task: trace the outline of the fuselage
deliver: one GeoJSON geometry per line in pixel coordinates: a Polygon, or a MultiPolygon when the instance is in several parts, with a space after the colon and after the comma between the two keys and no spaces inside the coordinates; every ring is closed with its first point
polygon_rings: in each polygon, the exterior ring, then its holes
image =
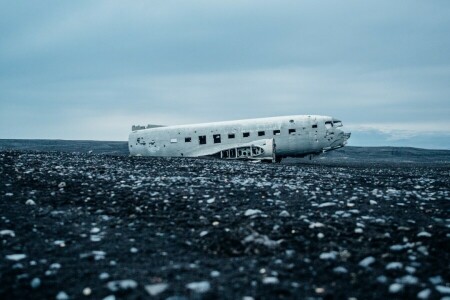
{"type": "Polygon", "coordinates": [[[259,145],[263,148],[272,140],[277,158],[290,157],[302,157],[312,154],[317,154],[339,148],[344,146],[349,136],[341,130],[342,125],[341,121],[328,116],[308,115],[289,116],[264,118],[208,123],[150,128],[132,131],[129,136],[129,149],[131,155],[177,157],[196,157],[216,155],[222,157],[226,154],[228,159],[230,153],[224,151],[230,149],[239,149],[244,145],[250,146],[259,145]]]}

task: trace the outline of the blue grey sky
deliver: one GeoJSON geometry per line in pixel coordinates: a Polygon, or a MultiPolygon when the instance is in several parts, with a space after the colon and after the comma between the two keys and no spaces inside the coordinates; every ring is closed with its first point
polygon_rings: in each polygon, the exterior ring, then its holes
{"type": "Polygon", "coordinates": [[[353,132],[349,145],[384,145],[450,149],[450,1],[341,1],[165,1],[0,1],[0,138],[28,138],[126,140],[132,124],[164,124],[168,125],[297,114],[313,114],[330,115],[342,119],[347,129],[353,132]]]}

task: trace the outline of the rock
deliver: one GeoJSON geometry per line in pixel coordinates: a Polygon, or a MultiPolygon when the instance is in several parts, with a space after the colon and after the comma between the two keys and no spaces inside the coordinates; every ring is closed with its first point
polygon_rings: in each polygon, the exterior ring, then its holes
{"type": "Polygon", "coordinates": [[[33,206],[36,205],[35,201],[31,199],[29,199],[24,203],[27,205],[33,206]]]}
{"type": "Polygon", "coordinates": [[[66,183],[64,182],[60,182],[58,185],[59,188],[63,188],[66,187],[66,183]]]}
{"type": "Polygon", "coordinates": [[[156,296],[163,292],[167,289],[169,285],[165,283],[159,283],[155,284],[145,285],[145,290],[152,296],[156,296]]]}
{"type": "Polygon", "coordinates": [[[337,256],[337,252],[333,251],[329,252],[325,252],[320,254],[319,258],[323,260],[335,260],[337,256]]]}
{"type": "Polygon", "coordinates": [[[282,240],[275,241],[270,239],[268,236],[259,234],[255,232],[245,237],[242,241],[243,244],[251,243],[263,245],[267,247],[272,249],[278,247],[282,240]]]}
{"type": "Polygon", "coordinates": [[[281,217],[290,217],[289,211],[288,213],[285,209],[284,211],[283,211],[278,215],[281,217]]]}
{"type": "Polygon", "coordinates": [[[34,289],[39,288],[41,284],[41,280],[40,279],[36,277],[37,278],[33,278],[30,284],[30,286],[34,289]]]}
{"type": "Polygon", "coordinates": [[[431,294],[431,289],[427,289],[429,288],[425,289],[421,291],[417,294],[417,298],[422,299],[428,299],[431,294]]]}
{"type": "Polygon", "coordinates": [[[9,255],[6,255],[6,259],[14,261],[18,261],[26,258],[26,255],[24,254],[13,254],[9,255]]]}
{"type": "Polygon", "coordinates": [[[108,289],[113,292],[116,292],[120,290],[124,291],[134,289],[138,286],[136,285],[138,285],[136,281],[129,279],[124,279],[126,280],[122,280],[112,281],[108,282],[107,285],[108,289]]]}
{"type": "Polygon", "coordinates": [[[374,200],[371,200],[369,201],[370,205],[377,205],[378,203],[378,202],[374,200]]]}
{"type": "Polygon", "coordinates": [[[434,287],[436,288],[436,289],[439,293],[444,294],[450,294],[450,287],[449,287],[442,285],[438,285],[434,287]]]}
{"type": "Polygon", "coordinates": [[[91,234],[95,234],[100,232],[101,231],[100,228],[95,227],[91,229],[90,232],[91,234]]]}
{"type": "Polygon", "coordinates": [[[264,277],[262,281],[263,284],[268,285],[274,285],[279,283],[279,279],[276,277],[264,277]]]}
{"type": "Polygon", "coordinates": [[[210,276],[216,278],[214,277],[219,277],[220,276],[220,272],[218,271],[214,271],[216,270],[212,271],[211,270],[210,276]]]}
{"type": "Polygon", "coordinates": [[[398,270],[403,268],[403,264],[400,262],[390,262],[390,263],[386,265],[385,269],[388,270],[398,270]]]}
{"type": "Polygon", "coordinates": [[[418,232],[417,237],[429,237],[433,236],[429,233],[424,231],[419,233],[418,232]]]}
{"type": "Polygon", "coordinates": [[[333,202],[326,202],[324,203],[323,203],[319,205],[318,204],[318,208],[322,208],[327,207],[334,206],[337,204],[333,202]]]}
{"type": "Polygon", "coordinates": [[[206,202],[209,204],[211,204],[215,202],[215,198],[209,198],[211,199],[207,199],[206,202]]]}
{"type": "Polygon", "coordinates": [[[365,258],[359,262],[359,266],[367,268],[368,267],[375,262],[375,258],[371,256],[365,258]]]}
{"type": "Polygon", "coordinates": [[[334,273],[339,274],[344,274],[348,273],[348,271],[345,267],[339,266],[337,268],[336,266],[333,270],[334,273]]]}
{"type": "Polygon", "coordinates": [[[197,293],[205,293],[209,291],[211,287],[210,288],[210,283],[207,281],[202,281],[198,282],[192,282],[186,285],[186,289],[187,288],[197,293]]]}
{"type": "Polygon", "coordinates": [[[110,276],[108,273],[104,272],[100,274],[99,277],[100,280],[105,280],[109,278],[110,276]]]}
{"type": "Polygon", "coordinates": [[[317,237],[320,239],[324,238],[324,234],[323,233],[319,233],[318,232],[317,237]]]}
{"type": "Polygon", "coordinates": [[[397,280],[395,280],[399,283],[406,285],[414,285],[418,283],[418,278],[414,276],[409,275],[405,275],[397,280]]]}
{"type": "Polygon", "coordinates": [[[57,300],[68,300],[69,298],[69,296],[63,291],[61,291],[57,294],[56,299],[57,300]]]}
{"type": "Polygon", "coordinates": [[[14,231],[10,230],[1,230],[0,232],[0,236],[6,236],[15,237],[15,235],[14,231]]]}
{"type": "Polygon", "coordinates": [[[255,215],[263,213],[261,212],[263,211],[256,209],[247,209],[244,214],[246,216],[251,216],[255,215]]]}
{"type": "Polygon", "coordinates": [[[202,237],[206,236],[208,233],[208,231],[203,231],[201,232],[200,232],[199,236],[202,237]]]}
{"type": "Polygon", "coordinates": [[[131,249],[130,247],[130,252],[133,253],[137,253],[138,251],[138,249],[134,247],[132,247],[131,249]]]}
{"type": "Polygon", "coordinates": [[[116,299],[115,295],[111,295],[107,296],[104,298],[102,299],[105,300],[116,300],[116,299]]]}
{"type": "Polygon", "coordinates": [[[394,283],[389,286],[389,292],[392,293],[397,293],[401,291],[402,289],[403,291],[403,285],[398,283],[394,283]]]}
{"type": "Polygon", "coordinates": [[[83,289],[83,295],[86,296],[90,296],[92,292],[91,288],[87,287],[83,289]]]}

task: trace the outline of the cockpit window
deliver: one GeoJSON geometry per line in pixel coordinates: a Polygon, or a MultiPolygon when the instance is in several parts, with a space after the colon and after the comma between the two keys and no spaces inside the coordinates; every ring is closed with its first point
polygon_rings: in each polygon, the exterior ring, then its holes
{"type": "Polygon", "coordinates": [[[326,129],[332,129],[330,128],[334,126],[333,125],[332,121],[326,121],[325,124],[326,129]]]}
{"type": "Polygon", "coordinates": [[[341,121],[333,121],[335,127],[342,127],[343,126],[341,121]]]}

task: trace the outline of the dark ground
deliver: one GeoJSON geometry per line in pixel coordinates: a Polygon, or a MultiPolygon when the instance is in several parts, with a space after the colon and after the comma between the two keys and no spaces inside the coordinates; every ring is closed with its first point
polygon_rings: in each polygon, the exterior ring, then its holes
{"type": "Polygon", "coordinates": [[[0,158],[0,299],[76,299],[92,299],[151,298],[151,292],[161,299],[272,299],[276,298],[313,299],[441,299],[450,296],[450,165],[447,160],[442,163],[393,163],[351,160],[301,164],[291,161],[284,164],[261,164],[199,159],[132,158],[127,156],[1,150],[0,158]]]}

